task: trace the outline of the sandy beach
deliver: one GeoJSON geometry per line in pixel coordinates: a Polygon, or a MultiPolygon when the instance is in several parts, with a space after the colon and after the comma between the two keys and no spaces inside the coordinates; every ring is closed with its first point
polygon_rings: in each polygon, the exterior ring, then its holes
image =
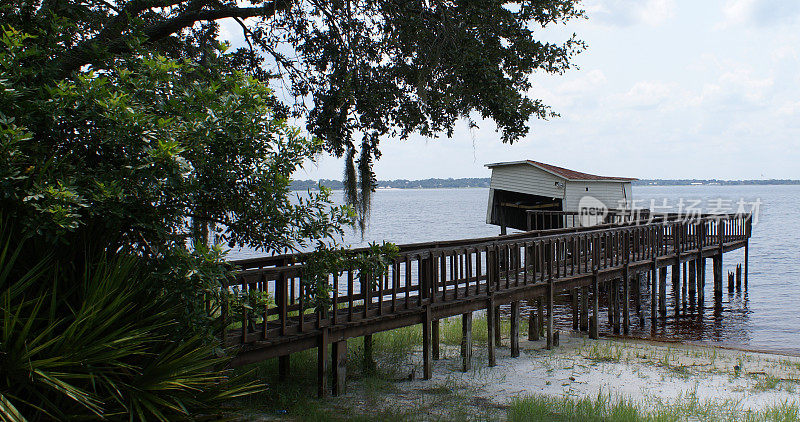
{"type": "Polygon", "coordinates": [[[602,399],[610,402],[624,401],[646,411],[655,411],[659,408],[682,409],[714,419],[738,420],[738,415],[761,412],[776,406],[796,406],[800,400],[797,389],[800,379],[800,357],[684,344],[608,338],[593,341],[582,335],[561,332],[560,347],[545,351],[544,341],[533,342],[521,340],[521,357],[511,359],[508,347],[499,347],[497,367],[486,367],[486,350],[475,346],[472,370],[462,373],[459,347],[442,345],[441,359],[435,362],[433,378],[429,380],[418,379],[421,365],[421,351],[417,351],[403,369],[409,376],[382,385],[354,380],[348,387],[348,393],[341,397],[329,399],[333,408],[359,410],[365,414],[413,409],[421,419],[451,419],[456,415],[469,415],[474,419],[506,419],[509,408],[516,399],[532,396],[545,396],[557,399],[602,399]]]}

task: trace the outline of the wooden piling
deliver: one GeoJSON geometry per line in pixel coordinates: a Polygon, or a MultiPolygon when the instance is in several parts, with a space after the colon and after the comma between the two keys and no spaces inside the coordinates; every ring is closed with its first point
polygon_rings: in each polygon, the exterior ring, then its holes
{"type": "Polygon", "coordinates": [[[278,379],[283,382],[287,381],[290,373],[290,355],[286,354],[288,355],[283,355],[278,357],[278,370],[279,374],[278,379]]]}
{"type": "Polygon", "coordinates": [[[519,350],[519,321],[520,305],[519,301],[514,301],[511,303],[510,316],[510,341],[511,357],[518,357],[520,353],[519,350]]]}
{"type": "Polygon", "coordinates": [[[722,276],[722,259],[721,255],[715,255],[712,259],[712,264],[714,287],[714,292],[715,300],[720,300],[722,297],[722,283],[723,285],[722,276]]]}
{"type": "Polygon", "coordinates": [[[733,271],[729,271],[728,274],[728,292],[730,293],[734,292],[735,283],[735,279],[734,278],[735,274],[733,271]]]}
{"type": "Polygon", "coordinates": [[[659,309],[659,313],[662,317],[666,316],[667,311],[666,298],[667,271],[667,267],[663,267],[659,269],[659,292],[658,297],[659,309]]]}
{"type": "Polygon", "coordinates": [[[614,321],[614,305],[613,284],[613,280],[608,280],[605,284],[605,288],[607,308],[607,318],[609,326],[613,331],[614,321]]]}
{"type": "Polygon", "coordinates": [[[622,323],[622,317],[621,319],[622,309],[622,294],[620,294],[620,288],[622,285],[622,279],[616,278],[611,284],[614,288],[614,334],[619,334],[622,323]]]}
{"type": "Polygon", "coordinates": [[[634,286],[635,286],[634,292],[635,292],[634,298],[635,302],[636,312],[639,318],[640,325],[644,327],[645,318],[642,312],[642,300],[641,287],[642,279],[645,279],[646,283],[646,274],[641,272],[636,274],[635,282],[634,286]]]}
{"type": "Polygon", "coordinates": [[[501,310],[498,304],[494,309],[495,318],[493,319],[495,327],[494,332],[496,346],[502,346],[501,317],[501,310]]]}
{"type": "MultiPolygon", "coordinates": [[[[749,240],[745,242],[744,251],[744,288],[746,292],[748,288],[748,278],[749,270],[748,272],[749,252],[749,240]]],[[[748,222],[749,224],[749,219],[748,222]]]]}
{"type": "Polygon", "coordinates": [[[688,262],[684,261],[682,265],[682,290],[681,294],[682,300],[681,304],[682,308],[682,312],[685,313],[687,309],[688,303],[688,276],[687,272],[688,262]]]}
{"type": "Polygon", "coordinates": [[[440,321],[435,319],[432,323],[432,356],[433,360],[440,360],[440,321]]]}
{"type": "Polygon", "coordinates": [[[704,304],[705,296],[705,289],[706,267],[706,258],[700,258],[697,262],[697,289],[698,305],[701,306],[704,304]]]}
{"type": "Polygon", "coordinates": [[[742,288],[742,268],[741,264],[738,264],[736,268],[736,290],[737,292],[741,292],[742,288]]]}
{"type": "Polygon", "coordinates": [[[317,348],[318,354],[317,359],[318,371],[317,375],[318,391],[318,397],[322,398],[327,395],[327,383],[328,370],[327,366],[328,362],[328,328],[326,327],[321,329],[319,334],[317,337],[317,348]]]}
{"type": "Polygon", "coordinates": [[[630,296],[629,289],[630,291],[629,269],[627,263],[623,268],[622,286],[623,290],[622,298],[623,326],[623,334],[628,335],[630,332],[630,311],[629,306],[630,300],[630,296]]]}
{"type": "Polygon", "coordinates": [[[650,278],[650,283],[651,325],[653,330],[655,330],[657,315],[658,291],[657,261],[654,257],[651,264],[651,270],[649,274],[650,278]]]}
{"type": "Polygon", "coordinates": [[[372,335],[368,334],[363,336],[363,363],[364,369],[368,372],[372,372],[376,369],[376,364],[374,359],[373,346],[372,335]]]}
{"type": "Polygon", "coordinates": [[[584,285],[581,290],[581,316],[580,329],[583,331],[589,331],[589,287],[584,285]]]}
{"type": "Polygon", "coordinates": [[[331,352],[332,362],[331,366],[333,371],[332,378],[332,395],[339,396],[345,394],[346,390],[347,347],[347,341],[345,340],[332,343],[332,354],[331,352]]]}
{"type": "Polygon", "coordinates": [[[675,264],[671,266],[672,283],[673,291],[675,302],[675,314],[677,317],[680,313],[681,301],[681,291],[680,280],[681,282],[680,273],[680,264],[675,264]]]}
{"type": "Polygon", "coordinates": [[[427,380],[432,378],[432,337],[432,322],[430,306],[428,305],[425,310],[425,314],[423,324],[423,378],[427,380]]]}
{"type": "Polygon", "coordinates": [[[554,256],[552,246],[552,244],[548,243],[548,250],[549,252],[547,256],[548,261],[547,268],[547,287],[546,292],[547,318],[546,347],[549,351],[553,347],[554,299],[554,256]]]}
{"type": "Polygon", "coordinates": [[[544,331],[545,322],[544,313],[544,305],[543,296],[539,296],[536,300],[537,304],[537,312],[538,316],[537,320],[538,324],[538,335],[543,335],[544,331]]]}
{"type": "Polygon", "coordinates": [[[540,326],[537,315],[535,313],[533,308],[530,308],[528,318],[528,341],[538,341],[540,338],[540,326]]]}
{"type": "Polygon", "coordinates": [[[589,335],[591,339],[598,339],[599,337],[599,278],[597,269],[595,268],[593,272],[592,283],[592,315],[589,322],[589,335]]]}
{"type": "Polygon", "coordinates": [[[492,310],[495,308],[493,296],[490,294],[487,307],[487,339],[488,361],[488,366],[492,367],[496,365],[495,331],[496,327],[495,322],[495,314],[492,310]]]}
{"type": "Polygon", "coordinates": [[[469,312],[462,315],[462,338],[461,345],[462,367],[462,371],[465,372],[471,370],[472,350],[473,337],[472,334],[472,313],[469,312]]]}
{"type": "Polygon", "coordinates": [[[553,346],[553,328],[554,314],[553,316],[554,308],[553,284],[552,278],[548,281],[547,288],[547,317],[546,340],[547,342],[546,347],[549,351],[553,346]]]}
{"type": "Polygon", "coordinates": [[[573,320],[572,322],[573,330],[578,331],[579,329],[579,289],[575,287],[572,291],[572,300],[573,320]]]}
{"type": "Polygon", "coordinates": [[[689,305],[692,310],[695,308],[697,276],[696,273],[696,261],[691,259],[688,263],[688,284],[689,305]]]}

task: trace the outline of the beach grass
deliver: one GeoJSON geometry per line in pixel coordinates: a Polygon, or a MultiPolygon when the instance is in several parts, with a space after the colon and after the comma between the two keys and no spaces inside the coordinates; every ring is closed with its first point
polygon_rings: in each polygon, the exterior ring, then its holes
{"type": "Polygon", "coordinates": [[[779,422],[797,421],[800,416],[800,409],[797,403],[778,403],[757,411],[742,409],[735,400],[721,402],[715,401],[699,401],[695,395],[690,394],[671,402],[661,402],[656,400],[648,402],[638,401],[623,397],[616,397],[600,393],[594,397],[554,397],[542,395],[534,395],[517,398],[512,402],[507,414],[508,420],[514,422],[558,421],[621,422],[651,421],[656,422],[696,420],[706,421],[779,422]]]}
{"type": "MultiPolygon", "coordinates": [[[[799,400],[773,403],[750,410],[737,397],[720,399],[699,399],[696,384],[694,390],[669,400],[655,396],[622,396],[607,390],[594,395],[574,392],[571,387],[564,387],[564,392],[535,393],[507,396],[505,401],[495,401],[480,394],[482,387],[510,382],[487,367],[485,362],[486,322],[485,315],[477,314],[473,321],[474,354],[472,371],[460,373],[461,317],[440,320],[441,361],[437,364],[440,375],[437,379],[421,382],[421,355],[422,333],[420,325],[373,334],[374,366],[364,364],[364,341],[362,337],[348,340],[347,376],[349,393],[344,397],[316,398],[316,373],[317,355],[315,349],[293,354],[290,361],[291,375],[287,381],[278,381],[277,358],[254,365],[255,376],[271,388],[257,395],[243,399],[248,410],[245,419],[275,420],[410,421],[422,420],[461,421],[507,420],[516,421],[747,421],[800,421],[799,400]]],[[[793,392],[797,383],[786,375],[780,378],[762,356],[727,351],[721,356],[714,348],[685,348],[624,340],[590,340],[574,338],[570,348],[550,351],[530,346],[524,352],[549,378],[556,371],[583,371],[587,368],[630,367],[641,378],[651,378],[694,380],[723,375],[732,383],[739,383],[742,396],[782,390],[793,392]]],[[[797,368],[795,359],[775,358],[775,370],[797,368]]],[[[543,379],[542,385],[552,388],[570,384],[543,379]]],[[[508,333],[507,320],[503,328],[505,347],[508,333]]]]}

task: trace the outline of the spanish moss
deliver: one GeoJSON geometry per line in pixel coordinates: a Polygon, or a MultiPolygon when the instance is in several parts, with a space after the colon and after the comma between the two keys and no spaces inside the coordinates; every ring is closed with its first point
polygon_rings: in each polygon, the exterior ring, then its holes
{"type": "Polygon", "coordinates": [[[354,162],[355,156],[355,150],[353,146],[348,146],[345,158],[345,167],[343,181],[343,185],[345,200],[346,204],[357,210],[358,196],[358,187],[357,176],[354,162]]]}
{"type": "Polygon", "coordinates": [[[374,174],[372,171],[372,158],[370,152],[372,150],[362,143],[361,153],[358,161],[359,185],[358,220],[359,227],[363,236],[371,209],[371,205],[372,193],[376,186],[374,174]]]}

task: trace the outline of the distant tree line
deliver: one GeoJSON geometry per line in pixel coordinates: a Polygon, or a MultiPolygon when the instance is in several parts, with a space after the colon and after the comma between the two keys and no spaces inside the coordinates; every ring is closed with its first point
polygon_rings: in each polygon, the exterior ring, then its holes
{"type": "MultiPolygon", "coordinates": [[[[464,178],[452,179],[429,178],[420,180],[408,180],[404,179],[377,181],[377,188],[421,189],[442,188],[488,188],[490,184],[490,178],[464,178]]],[[[707,185],[799,185],[800,180],[785,179],[741,180],[695,179],[642,179],[632,182],[634,186],[662,186],[707,185]]],[[[330,179],[321,179],[317,180],[293,180],[290,186],[291,190],[318,190],[320,185],[335,190],[343,189],[343,181],[330,179]]]]}
{"type": "Polygon", "coordinates": [[[743,180],[729,180],[707,179],[643,179],[632,182],[633,185],[640,186],[650,185],[657,186],[703,185],[796,185],[800,184],[800,180],[784,179],[743,180]]]}
{"type": "MultiPolygon", "coordinates": [[[[377,181],[377,188],[397,188],[401,189],[438,188],[462,188],[477,187],[488,188],[490,183],[490,178],[465,178],[455,179],[451,178],[445,179],[432,178],[420,180],[410,180],[402,179],[383,181],[377,181]]],[[[290,187],[294,190],[318,190],[320,185],[331,189],[338,190],[343,189],[343,184],[340,180],[321,179],[317,181],[311,180],[293,180],[290,187]]]]}

